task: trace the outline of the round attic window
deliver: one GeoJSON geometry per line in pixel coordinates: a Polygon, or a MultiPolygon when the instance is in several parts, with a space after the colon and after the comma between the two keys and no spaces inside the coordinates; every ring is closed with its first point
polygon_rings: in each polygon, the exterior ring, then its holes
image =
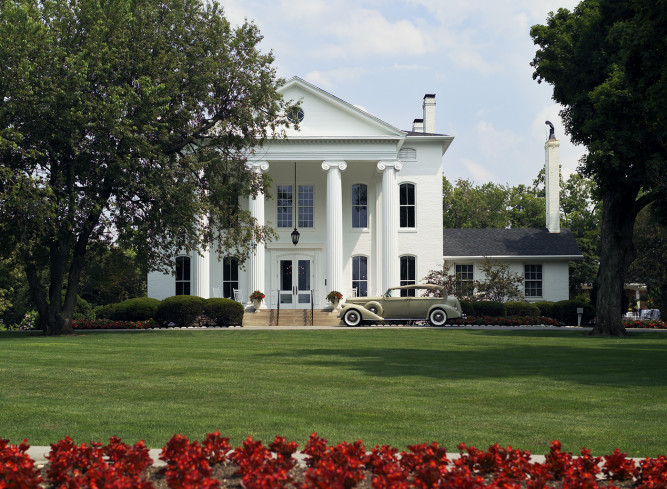
{"type": "Polygon", "coordinates": [[[302,122],[304,118],[304,112],[302,108],[293,108],[287,113],[287,117],[290,122],[294,124],[302,122]]]}

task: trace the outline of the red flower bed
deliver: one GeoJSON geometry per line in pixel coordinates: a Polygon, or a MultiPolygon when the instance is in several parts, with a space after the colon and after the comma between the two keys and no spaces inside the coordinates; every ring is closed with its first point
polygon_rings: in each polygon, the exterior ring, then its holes
{"type": "Polygon", "coordinates": [[[137,322],[123,321],[115,321],[107,319],[96,319],[92,320],[72,320],[73,329],[145,329],[153,327],[153,324],[150,320],[137,322]]]}
{"type": "Polygon", "coordinates": [[[636,320],[631,321],[623,321],[624,327],[627,328],[632,328],[655,329],[667,329],[667,323],[662,321],[654,320],[642,320],[644,321],[636,320]]]}
{"type": "Polygon", "coordinates": [[[107,445],[95,443],[77,445],[68,437],[52,445],[47,468],[40,471],[26,453],[28,446],[26,441],[17,446],[0,439],[0,489],[35,489],[42,487],[69,489],[146,489],[166,487],[177,489],[240,487],[247,489],[351,489],[357,487],[372,489],[599,489],[606,488],[667,489],[667,457],[646,458],[637,463],[618,450],[604,457],[595,457],[585,448],[578,457],[562,450],[559,441],[554,441],[543,463],[532,462],[529,452],[493,444],[487,452],[461,443],[458,447],[460,457],[450,461],[445,448],[436,443],[412,445],[402,452],[389,446],[377,446],[368,452],[360,440],[329,446],[326,440],[312,434],[303,451],[306,466],[299,466],[294,456],[298,445],[279,436],[267,447],[250,437],[232,451],[228,439],[215,432],[207,435],[202,444],[177,434],[163,448],[160,457],[168,465],[155,469],[142,440],[131,447],[114,436],[107,445]],[[227,478],[215,478],[216,469],[223,466],[230,468],[227,478]]]}

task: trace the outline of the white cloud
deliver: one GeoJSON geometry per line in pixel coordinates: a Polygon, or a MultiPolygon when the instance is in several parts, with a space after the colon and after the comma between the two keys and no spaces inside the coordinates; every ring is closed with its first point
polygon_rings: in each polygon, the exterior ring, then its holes
{"type": "Polygon", "coordinates": [[[497,175],[490,171],[486,168],[479,164],[469,159],[465,158],[461,158],[461,163],[463,167],[467,170],[475,184],[479,185],[484,183],[497,181],[497,175]]]}
{"type": "Polygon", "coordinates": [[[312,71],[305,75],[305,80],[323,89],[331,89],[341,82],[347,82],[357,80],[363,76],[365,72],[364,68],[354,67],[342,67],[326,71],[312,71]]]}
{"type": "Polygon", "coordinates": [[[475,128],[475,132],[479,150],[487,159],[504,162],[516,152],[520,146],[522,138],[508,129],[500,131],[496,129],[491,123],[484,121],[480,121],[475,128]]]}

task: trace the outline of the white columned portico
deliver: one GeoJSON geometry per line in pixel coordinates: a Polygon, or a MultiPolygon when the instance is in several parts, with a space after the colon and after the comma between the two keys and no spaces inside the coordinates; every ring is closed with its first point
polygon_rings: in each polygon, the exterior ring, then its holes
{"type": "Polygon", "coordinates": [[[380,161],[377,165],[377,170],[382,173],[382,238],[381,275],[382,293],[392,286],[398,285],[399,281],[399,263],[397,251],[399,211],[398,188],[397,184],[396,173],[402,169],[402,165],[400,161],[380,161]]]}
{"type": "Polygon", "coordinates": [[[326,243],[327,265],[327,276],[328,280],[326,288],[329,291],[335,290],[340,291],[344,290],[342,278],[343,261],[342,196],[342,191],[341,172],[347,168],[347,163],[344,161],[324,161],[322,164],[322,169],[327,172],[327,189],[326,212],[327,228],[326,243]]]}
{"type": "MultiPolygon", "coordinates": [[[[253,291],[258,290],[266,294],[265,281],[265,242],[254,244],[254,250],[250,258],[250,276],[248,296],[253,291]]],[[[252,217],[255,219],[258,226],[265,226],[265,198],[263,192],[259,192],[256,196],[250,196],[249,201],[249,209],[252,217]]],[[[266,172],[269,168],[268,162],[264,161],[258,162],[249,162],[245,166],[254,173],[256,178],[260,178],[263,172],[266,172]]],[[[264,301],[262,301],[261,308],[265,307],[264,301]]]]}

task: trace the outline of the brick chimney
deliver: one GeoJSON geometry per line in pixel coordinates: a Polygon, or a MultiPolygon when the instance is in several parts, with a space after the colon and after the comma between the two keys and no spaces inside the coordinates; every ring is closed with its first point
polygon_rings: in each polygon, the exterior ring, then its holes
{"type": "Polygon", "coordinates": [[[424,132],[424,120],[422,119],[415,119],[414,118],[412,131],[415,132],[424,132]]]}
{"type": "Polygon", "coordinates": [[[423,101],[423,132],[428,133],[436,133],[436,105],[435,94],[425,94],[423,101]]]}

